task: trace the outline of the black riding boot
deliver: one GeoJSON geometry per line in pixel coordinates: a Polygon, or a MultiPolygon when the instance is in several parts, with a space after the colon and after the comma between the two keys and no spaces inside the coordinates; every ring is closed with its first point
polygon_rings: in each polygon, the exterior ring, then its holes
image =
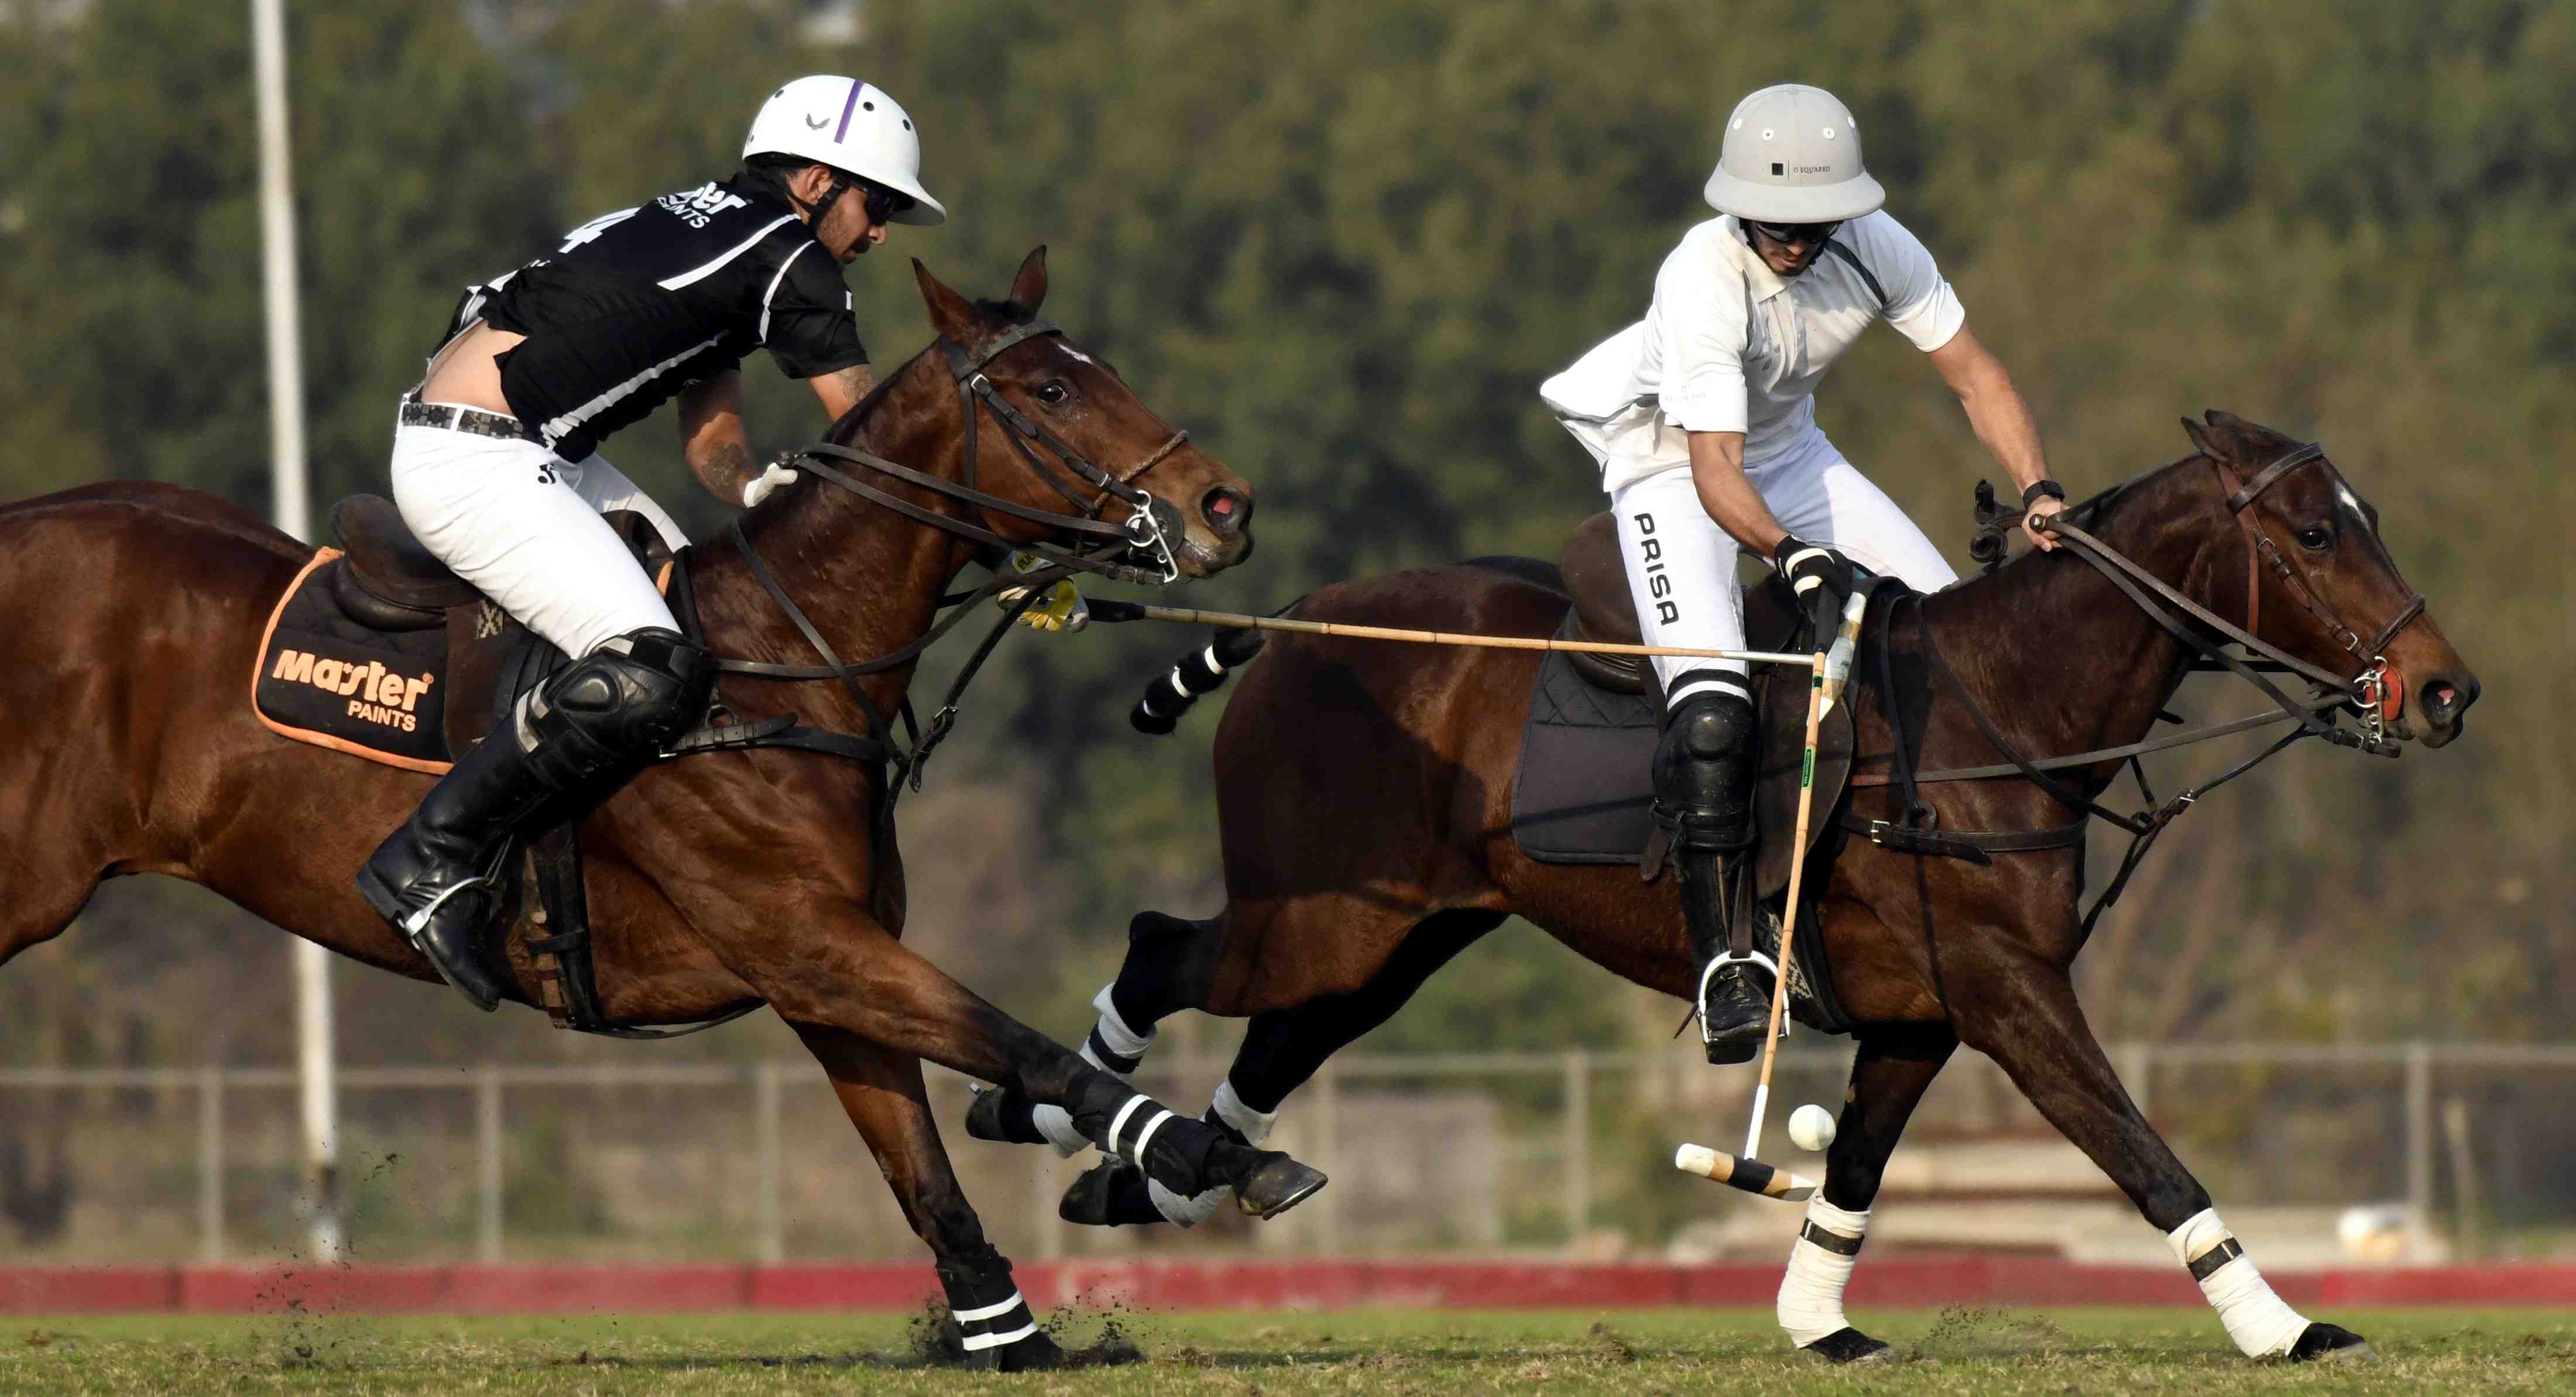
{"type": "Polygon", "coordinates": [[[1751,701],[1732,689],[1697,691],[1670,713],[1653,762],[1654,818],[1664,832],[1677,867],[1694,962],[1704,969],[1697,1006],[1707,1060],[1715,1065],[1747,1062],[1759,1053],[1768,1025],[1774,974],[1760,962],[1719,958],[1731,952],[1734,917],[1747,917],[1745,947],[1749,950],[1751,899],[1746,894],[1754,847],[1752,807],[1756,719],[1751,701]]]}
{"type": "Polygon", "coordinates": [[[480,1009],[491,1012],[508,989],[508,981],[486,963],[481,941],[503,904],[510,855],[521,823],[556,791],[542,779],[511,721],[470,749],[436,785],[410,820],[375,851],[357,877],[358,890],[451,984],[480,1009]]]}
{"type": "Polygon", "coordinates": [[[712,658],[682,637],[661,629],[646,629],[613,638],[548,678],[511,719],[467,753],[437,785],[411,820],[376,850],[356,879],[359,892],[470,1001],[488,1012],[509,989],[508,981],[485,961],[480,942],[502,905],[515,841],[535,816],[548,825],[579,817],[623,787],[663,746],[688,730],[705,714],[716,671],[712,658]]]}

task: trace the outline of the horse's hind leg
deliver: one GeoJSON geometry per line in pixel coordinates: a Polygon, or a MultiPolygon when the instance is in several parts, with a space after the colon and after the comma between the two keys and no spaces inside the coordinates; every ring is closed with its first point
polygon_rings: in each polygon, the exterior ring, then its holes
{"type": "Polygon", "coordinates": [[[913,1230],[932,1251],[950,1310],[958,1322],[969,1366],[1017,1371],[1060,1366],[1064,1354],[1039,1328],[1012,1280],[1010,1263],[984,1238],[978,1217],[962,1193],[928,1107],[919,1059],[872,1044],[835,1029],[799,1028],[800,1035],[824,1067],[845,1110],[874,1155],[913,1230]]]}
{"type": "MultiPolygon", "coordinates": [[[[1999,948],[1988,958],[1951,974],[1953,1018],[1961,1038],[1999,1063],[2042,1114],[2122,1188],[2150,1223],[2167,1234],[2179,1260],[2192,1272],[2241,1351],[2252,1357],[2324,1358],[2368,1355],[2361,1338],[2335,1325],[2307,1321],[2278,1297],[2213,1210],[2208,1195],[2136,1108],[2089,1028],[2063,969],[1999,948]]],[[[1998,947],[2009,944],[1995,931],[1984,943],[1998,947]]]]}
{"type": "Polygon", "coordinates": [[[1269,1218],[1321,1189],[1325,1176],[1283,1155],[1245,1148],[1201,1121],[1169,1111],[973,994],[898,940],[864,911],[839,903],[801,920],[832,932],[797,944],[790,955],[748,954],[727,962],[784,1020],[801,1029],[828,1027],[1013,1089],[1036,1102],[1063,1106],[1087,1141],[1128,1160],[1177,1191],[1194,1194],[1220,1183],[1232,1184],[1245,1211],[1269,1218]]]}
{"type": "MultiPolygon", "coordinates": [[[[1229,922],[1224,914],[1197,922],[1148,910],[1131,919],[1128,948],[1117,976],[1092,1002],[1099,1015],[1080,1052],[1082,1059],[1124,1081],[1132,1080],[1163,1019],[1182,1010],[1204,1008],[1215,965],[1224,947],[1229,922]]],[[[1043,1106],[1015,1093],[996,1088],[979,1093],[968,1109],[967,1128],[974,1138],[1021,1144],[1051,1143],[1067,1159],[1089,1146],[1061,1108],[1043,1106]]]]}
{"type": "Polygon", "coordinates": [[[4,964],[22,951],[56,937],[69,927],[100,882],[98,861],[72,845],[71,839],[47,831],[46,824],[30,822],[2,827],[18,831],[14,838],[0,839],[0,964],[4,964]]]}
{"type": "MultiPolygon", "coordinates": [[[[1310,1078],[1330,1056],[1389,1020],[1438,969],[1503,921],[1505,914],[1479,909],[1456,909],[1436,913],[1418,923],[1374,976],[1357,990],[1321,996],[1294,1006],[1254,1014],[1227,1077],[1217,1089],[1206,1119],[1250,1146],[1265,1144],[1287,1095],[1310,1078]]],[[[1066,1219],[1091,1225],[1131,1225],[1169,1221],[1186,1227],[1202,1221],[1227,1200],[1222,1188],[1185,1198],[1140,1179],[1133,1171],[1104,1160],[1069,1187],[1060,1211],[1066,1219]]]]}
{"type": "Polygon", "coordinates": [[[1839,1363],[1882,1361],[1893,1356],[1891,1347],[1849,1326],[1842,1312],[1842,1296],[1863,1241],[1885,1164],[1922,1096],[1957,1047],[1957,1039],[1944,1026],[1866,1032],[1860,1037],[1846,1100],[1828,1153],[1825,1185],[1808,1207],[1805,1224],[1792,1252],[1776,1304],[1777,1320],[1798,1347],[1839,1363]]]}

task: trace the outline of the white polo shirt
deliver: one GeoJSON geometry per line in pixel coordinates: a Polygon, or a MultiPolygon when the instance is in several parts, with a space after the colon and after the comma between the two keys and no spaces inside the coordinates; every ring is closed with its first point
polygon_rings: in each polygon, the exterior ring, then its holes
{"type": "Polygon", "coordinates": [[[1644,319],[1609,338],[1539,388],[1543,400],[1601,464],[1607,491],[1676,465],[1687,465],[1689,431],[1743,431],[1748,471],[1783,457],[1814,428],[1813,389],[1873,319],[1884,318],[1925,353],[1944,346],[1964,324],[1964,310],[1926,248],[1883,210],[1842,224],[1831,240],[1856,258],[1869,276],[1826,248],[1801,275],[1783,280],[1747,245],[1734,216],[1721,216],[1691,228],[1658,273],[1654,298],[1644,319]]]}

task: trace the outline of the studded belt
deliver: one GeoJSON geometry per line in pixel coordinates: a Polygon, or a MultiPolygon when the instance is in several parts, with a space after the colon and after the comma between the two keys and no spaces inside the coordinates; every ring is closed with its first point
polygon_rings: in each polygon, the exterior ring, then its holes
{"type": "Polygon", "coordinates": [[[459,405],[425,403],[407,397],[401,405],[398,420],[400,425],[438,428],[493,438],[536,441],[538,436],[518,419],[511,416],[459,405]]]}

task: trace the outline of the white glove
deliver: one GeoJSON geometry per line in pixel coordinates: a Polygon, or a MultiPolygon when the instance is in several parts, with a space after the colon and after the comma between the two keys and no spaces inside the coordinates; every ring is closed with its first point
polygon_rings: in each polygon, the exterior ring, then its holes
{"type": "Polygon", "coordinates": [[[753,508],[777,489],[798,479],[798,472],[781,464],[773,463],[744,487],[741,507],[748,509],[753,508]]]}

